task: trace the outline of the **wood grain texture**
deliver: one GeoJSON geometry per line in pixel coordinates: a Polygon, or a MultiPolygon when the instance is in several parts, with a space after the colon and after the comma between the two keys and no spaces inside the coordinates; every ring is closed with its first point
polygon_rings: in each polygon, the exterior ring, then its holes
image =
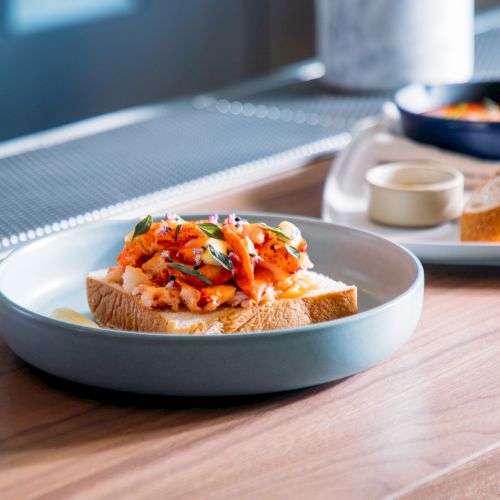
{"type": "Polygon", "coordinates": [[[320,215],[324,179],[331,165],[332,159],[325,159],[311,165],[293,170],[285,174],[281,174],[253,184],[249,186],[242,187],[220,196],[201,199],[197,202],[174,207],[175,210],[237,212],[254,210],[304,215],[316,217],[320,215]]]}
{"type": "Polygon", "coordinates": [[[493,450],[484,452],[477,457],[459,464],[455,464],[441,474],[423,480],[420,485],[414,487],[410,493],[400,496],[405,500],[418,500],[424,498],[428,500],[441,500],[445,491],[452,492],[457,497],[478,500],[488,500],[500,497],[500,443],[497,443],[493,450]]]}
{"type": "MultiPolygon", "coordinates": [[[[347,499],[380,498],[492,498],[498,481],[498,453],[493,446],[500,441],[500,269],[428,266],[424,312],[416,333],[401,350],[385,362],[369,370],[336,383],[288,393],[242,398],[192,399],[148,397],[105,391],[76,385],[39,372],[17,359],[0,341],[0,499],[39,498],[279,498],[332,498],[347,499]]],[[[251,186],[239,200],[240,206],[227,206],[228,200],[201,200],[198,209],[250,209],[312,212],[317,216],[326,164],[319,164],[291,174],[287,182],[275,178],[252,194],[251,186]]]]}

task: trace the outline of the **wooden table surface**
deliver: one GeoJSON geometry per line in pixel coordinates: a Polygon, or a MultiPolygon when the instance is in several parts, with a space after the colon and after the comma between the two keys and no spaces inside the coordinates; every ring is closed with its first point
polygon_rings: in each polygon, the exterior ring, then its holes
{"type": "MultiPolygon", "coordinates": [[[[355,498],[460,498],[483,499],[500,498],[500,269],[439,267],[427,266],[425,304],[421,321],[411,340],[389,360],[367,371],[335,383],[289,393],[226,399],[192,399],[148,397],[116,393],[76,385],[47,375],[24,364],[0,340],[0,499],[48,498],[355,498]]],[[[254,209],[319,215],[321,188],[328,162],[321,162],[218,199],[200,201],[199,206],[188,208],[254,209]]]]}

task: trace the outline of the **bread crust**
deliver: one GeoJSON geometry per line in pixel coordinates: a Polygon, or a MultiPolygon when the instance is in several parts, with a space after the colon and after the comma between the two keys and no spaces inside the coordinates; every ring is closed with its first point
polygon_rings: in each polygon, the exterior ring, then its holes
{"type": "Polygon", "coordinates": [[[500,172],[498,172],[475,190],[465,208],[460,220],[460,236],[462,241],[471,241],[500,242],[500,199],[497,189],[496,194],[496,205],[489,208],[485,208],[484,197],[488,197],[488,191],[494,191],[499,184],[500,172]]]}
{"type": "Polygon", "coordinates": [[[462,241],[475,241],[496,242],[500,242],[500,206],[497,206],[488,210],[479,212],[475,211],[464,211],[460,220],[461,238],[462,241]]]}
{"type": "Polygon", "coordinates": [[[87,280],[87,297],[90,310],[99,324],[108,328],[158,333],[217,334],[224,333],[253,332],[300,326],[326,321],[357,313],[357,287],[350,287],[340,290],[334,290],[294,299],[283,299],[248,308],[224,306],[212,313],[196,314],[186,311],[175,312],[150,309],[143,306],[131,295],[124,291],[120,285],[88,275],[87,280]]]}

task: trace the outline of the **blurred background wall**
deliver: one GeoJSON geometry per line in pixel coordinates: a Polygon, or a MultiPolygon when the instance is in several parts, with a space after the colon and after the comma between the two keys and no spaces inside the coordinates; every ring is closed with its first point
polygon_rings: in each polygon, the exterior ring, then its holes
{"type": "MultiPolygon", "coordinates": [[[[282,65],[314,56],[314,0],[0,0],[0,141],[128,106],[159,101],[174,96],[198,92],[268,72],[282,65]]],[[[478,9],[500,4],[500,0],[477,0],[478,9]]]]}
{"type": "Polygon", "coordinates": [[[197,92],[267,72],[273,67],[310,56],[313,52],[313,21],[312,2],[308,0],[14,0],[0,0],[0,140],[6,139],[105,112],[143,103],[153,102],[177,95],[197,92]],[[36,4],[55,5],[52,21],[36,19],[37,11],[30,20],[29,8],[36,8],[36,4]],[[84,8],[76,9],[77,4],[97,4],[93,14],[84,8]],[[64,13],[57,22],[58,9],[64,13]],[[73,11],[67,6],[73,3],[73,11]]]}

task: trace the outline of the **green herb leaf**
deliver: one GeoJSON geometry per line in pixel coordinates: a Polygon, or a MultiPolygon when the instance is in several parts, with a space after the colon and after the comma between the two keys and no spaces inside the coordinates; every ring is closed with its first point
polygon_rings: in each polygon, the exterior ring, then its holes
{"type": "Polygon", "coordinates": [[[269,226],[267,224],[263,223],[259,223],[258,225],[270,231],[271,231],[282,238],[288,241],[292,240],[285,232],[278,228],[269,226]]]}
{"type": "Polygon", "coordinates": [[[211,238],[219,239],[220,240],[225,240],[224,235],[222,231],[219,226],[213,223],[205,222],[207,223],[201,223],[197,224],[197,227],[207,236],[211,238]]]}
{"type": "Polygon", "coordinates": [[[133,236],[132,237],[132,241],[137,237],[148,232],[152,225],[153,220],[152,216],[148,215],[143,219],[139,221],[134,230],[133,236]]]}
{"type": "Polygon", "coordinates": [[[182,224],[178,224],[176,227],[175,233],[174,236],[174,241],[177,241],[177,239],[179,235],[180,231],[182,228],[182,224]]]}
{"type": "Polygon", "coordinates": [[[211,255],[214,259],[216,261],[224,268],[231,272],[233,272],[234,268],[233,264],[230,258],[226,255],[216,249],[211,245],[209,243],[208,248],[208,250],[211,255]]]}
{"type": "Polygon", "coordinates": [[[299,260],[301,256],[299,250],[287,244],[285,244],[285,247],[288,252],[297,259],[299,260]]]}
{"type": "Polygon", "coordinates": [[[210,286],[213,286],[213,282],[209,279],[199,272],[191,268],[181,264],[175,263],[168,263],[167,266],[178,270],[188,275],[195,277],[199,279],[203,282],[210,286]]]}
{"type": "Polygon", "coordinates": [[[162,257],[169,262],[172,262],[172,258],[169,250],[163,250],[165,251],[161,252],[161,257],[162,257]]]}

